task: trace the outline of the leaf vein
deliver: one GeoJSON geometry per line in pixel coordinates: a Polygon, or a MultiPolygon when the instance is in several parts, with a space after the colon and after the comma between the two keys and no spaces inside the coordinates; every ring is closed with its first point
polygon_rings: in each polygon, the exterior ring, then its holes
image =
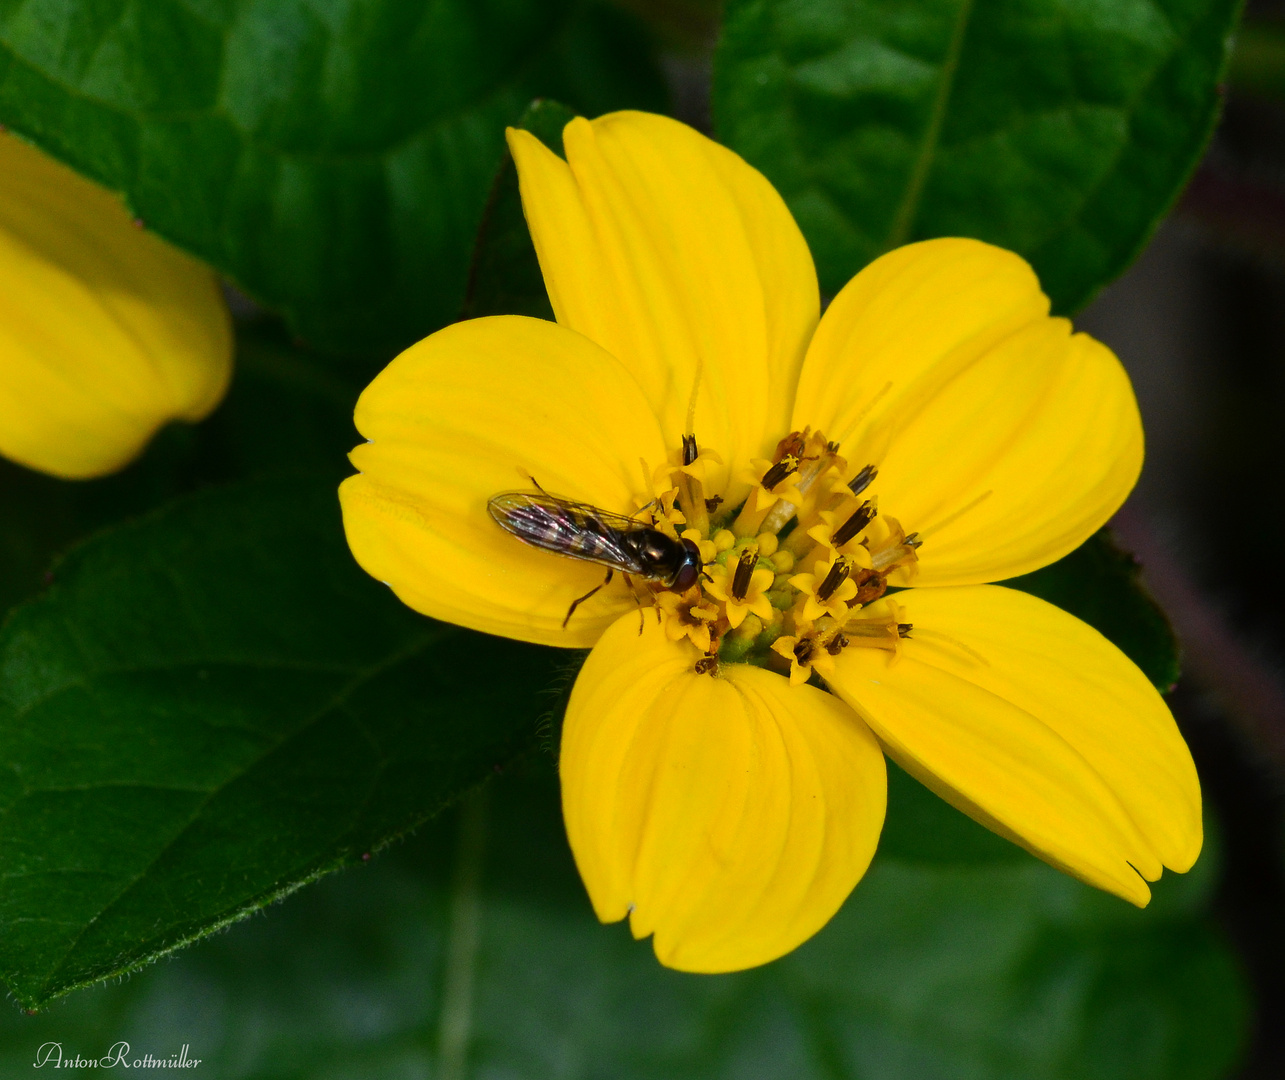
{"type": "Polygon", "coordinates": [[[938,145],[962,55],[964,41],[972,13],[974,0],[961,0],[945,57],[942,62],[941,76],[918,153],[912,167],[903,198],[895,214],[884,244],[884,251],[904,244],[911,234],[938,145]]]}

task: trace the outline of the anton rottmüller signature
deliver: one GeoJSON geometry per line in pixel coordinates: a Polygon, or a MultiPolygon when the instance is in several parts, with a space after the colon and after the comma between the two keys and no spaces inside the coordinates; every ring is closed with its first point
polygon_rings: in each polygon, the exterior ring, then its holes
{"type": "Polygon", "coordinates": [[[198,1067],[202,1059],[189,1057],[189,1044],[184,1044],[177,1054],[159,1058],[151,1054],[133,1054],[129,1042],[121,1041],[114,1044],[104,1056],[97,1058],[86,1058],[77,1053],[74,1057],[65,1055],[61,1042],[47,1042],[39,1047],[32,1068],[83,1069],[114,1068],[118,1066],[124,1069],[185,1069],[198,1067]]]}

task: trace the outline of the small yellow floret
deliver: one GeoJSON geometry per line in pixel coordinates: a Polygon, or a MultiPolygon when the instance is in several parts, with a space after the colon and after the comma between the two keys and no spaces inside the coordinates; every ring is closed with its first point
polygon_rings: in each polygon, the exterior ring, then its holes
{"type": "Polygon", "coordinates": [[[731,567],[716,565],[707,568],[711,579],[704,587],[710,595],[723,602],[728,623],[734,629],[739,626],[749,612],[753,612],[765,622],[770,622],[774,617],[771,601],[766,594],[774,583],[775,575],[772,571],[764,568],[754,568],[750,574],[747,586],[742,596],[736,597],[734,589],[734,582],[739,563],[731,567]]]}
{"type": "Polygon", "coordinates": [[[841,622],[849,613],[849,602],[856,597],[858,586],[851,576],[852,562],[841,557],[822,566],[817,573],[802,573],[789,578],[789,583],[801,592],[801,617],[804,622],[812,622],[827,614],[841,622]]]}
{"type": "Polygon", "coordinates": [[[710,651],[711,639],[710,626],[718,618],[718,608],[714,605],[702,602],[698,590],[693,590],[688,593],[682,594],[666,591],[659,593],[656,598],[666,634],[671,641],[678,641],[686,637],[703,653],[710,651]]]}
{"type": "Polygon", "coordinates": [[[790,665],[789,677],[792,687],[807,683],[813,670],[824,677],[833,671],[835,665],[833,657],[816,633],[811,631],[797,636],[783,636],[771,645],[772,650],[788,660],[790,665]]]}

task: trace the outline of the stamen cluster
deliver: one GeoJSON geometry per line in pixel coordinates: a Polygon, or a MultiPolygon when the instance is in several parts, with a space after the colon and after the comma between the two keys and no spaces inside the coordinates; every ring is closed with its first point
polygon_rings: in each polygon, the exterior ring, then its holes
{"type": "Polygon", "coordinates": [[[920,540],[915,533],[907,534],[896,519],[878,514],[877,498],[868,492],[877,477],[877,468],[867,464],[852,475],[838,445],[807,428],[782,438],[771,460],[756,460],[732,485],[749,494],[728,503],[722,493],[706,494],[704,482],[708,462],[720,460],[712,451],[699,449],[693,435],[684,436],[679,461],[657,471],[650,508],[655,527],[698,544],[705,567],[700,581],[685,592],[659,591],[655,594],[658,615],[675,641],[687,636],[702,652],[696,672],[715,673],[720,662],[746,662],[777,669],[797,683],[829,672],[836,656],[848,647],[873,647],[894,651],[911,629],[890,597],[871,611],[863,610],[886,595],[889,574],[900,567],[914,572],[920,540]]]}

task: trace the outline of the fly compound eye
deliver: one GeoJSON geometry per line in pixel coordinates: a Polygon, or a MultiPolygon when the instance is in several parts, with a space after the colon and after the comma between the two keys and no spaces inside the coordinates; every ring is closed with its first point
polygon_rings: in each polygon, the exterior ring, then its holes
{"type": "Polygon", "coordinates": [[[700,575],[702,567],[702,562],[698,548],[695,543],[689,540],[683,540],[683,560],[672,582],[670,587],[679,592],[684,592],[691,588],[697,581],[700,575]]]}
{"type": "Polygon", "coordinates": [[[699,574],[699,568],[686,561],[678,572],[673,584],[673,589],[679,592],[685,592],[695,584],[699,574]]]}

